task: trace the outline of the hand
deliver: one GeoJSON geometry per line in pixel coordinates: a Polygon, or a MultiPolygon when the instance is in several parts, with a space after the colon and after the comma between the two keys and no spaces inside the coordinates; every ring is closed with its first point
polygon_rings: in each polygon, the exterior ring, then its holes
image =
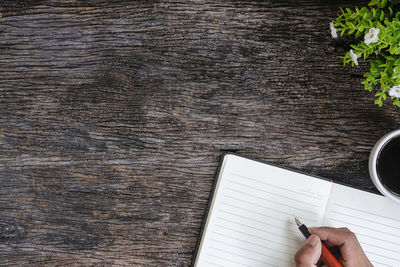
{"type": "Polygon", "coordinates": [[[338,259],[344,267],[359,267],[357,266],[373,267],[373,266],[366,256],[359,243],[355,234],[346,228],[314,227],[316,228],[309,228],[309,232],[312,234],[307,240],[306,244],[296,253],[295,257],[296,267],[312,267],[316,266],[321,255],[321,240],[326,240],[326,244],[328,247],[335,246],[339,247],[342,256],[338,259]]]}

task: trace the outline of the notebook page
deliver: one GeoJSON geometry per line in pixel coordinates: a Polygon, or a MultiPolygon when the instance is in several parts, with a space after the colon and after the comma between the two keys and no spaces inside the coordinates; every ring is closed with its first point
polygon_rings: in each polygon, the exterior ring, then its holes
{"type": "Polygon", "coordinates": [[[321,223],[331,189],[332,183],[287,170],[232,155],[226,155],[212,203],[195,265],[196,267],[215,266],[277,266],[281,267],[294,266],[293,257],[304,241],[294,222],[294,214],[305,223],[316,225],[321,223]]]}
{"type": "Polygon", "coordinates": [[[359,241],[365,252],[372,263],[375,267],[400,266],[400,205],[389,199],[382,196],[347,187],[342,185],[334,184],[332,188],[331,194],[323,224],[335,227],[346,227],[356,234],[359,241]]]}

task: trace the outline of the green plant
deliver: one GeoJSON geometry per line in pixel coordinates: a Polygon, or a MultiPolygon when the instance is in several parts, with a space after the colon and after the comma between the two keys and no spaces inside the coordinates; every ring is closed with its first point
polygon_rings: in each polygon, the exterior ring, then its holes
{"type": "Polygon", "coordinates": [[[365,39],[357,44],[352,44],[351,49],[342,57],[344,65],[349,64],[358,65],[357,58],[362,57],[365,59],[370,58],[370,68],[368,72],[364,74],[364,79],[362,82],[364,88],[370,92],[375,92],[376,99],[374,103],[380,106],[384,105],[382,100],[386,100],[388,93],[394,104],[400,108],[400,15],[400,11],[395,11],[399,1],[375,0],[371,0],[367,7],[357,8],[353,9],[347,8],[345,10],[341,9],[341,13],[331,25],[332,36],[336,36],[336,31],[342,36],[346,33],[350,35],[354,35],[356,39],[363,36],[365,39]]]}

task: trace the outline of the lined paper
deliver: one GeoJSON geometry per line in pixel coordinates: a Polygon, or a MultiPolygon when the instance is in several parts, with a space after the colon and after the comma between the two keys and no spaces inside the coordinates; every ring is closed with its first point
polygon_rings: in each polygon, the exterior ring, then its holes
{"type": "Polygon", "coordinates": [[[319,179],[306,175],[250,160],[232,155],[228,155],[224,158],[203,234],[194,266],[198,267],[211,266],[254,266],[258,267],[271,266],[277,266],[281,267],[294,266],[293,256],[302,245],[304,240],[293,221],[294,215],[308,226],[314,226],[325,225],[333,227],[346,227],[355,233],[366,254],[375,267],[400,266],[400,205],[384,197],[319,179]]]}
{"type": "Polygon", "coordinates": [[[312,225],[317,225],[321,224],[332,186],[332,183],[269,165],[257,162],[232,155],[226,155],[224,160],[211,206],[195,267],[212,266],[277,266],[281,267],[294,266],[293,256],[304,241],[293,220],[295,215],[305,223],[312,225]]]}
{"type": "Polygon", "coordinates": [[[337,184],[334,184],[332,189],[325,216],[323,220],[323,224],[335,227],[346,227],[355,233],[367,256],[375,267],[400,266],[400,205],[382,196],[377,195],[337,184]]]}

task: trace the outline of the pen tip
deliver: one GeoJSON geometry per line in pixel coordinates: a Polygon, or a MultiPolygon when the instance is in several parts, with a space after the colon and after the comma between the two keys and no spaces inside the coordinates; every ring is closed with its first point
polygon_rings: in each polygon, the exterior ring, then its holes
{"type": "Polygon", "coordinates": [[[294,218],[297,225],[298,226],[302,225],[301,224],[301,223],[296,217],[294,218]]]}

